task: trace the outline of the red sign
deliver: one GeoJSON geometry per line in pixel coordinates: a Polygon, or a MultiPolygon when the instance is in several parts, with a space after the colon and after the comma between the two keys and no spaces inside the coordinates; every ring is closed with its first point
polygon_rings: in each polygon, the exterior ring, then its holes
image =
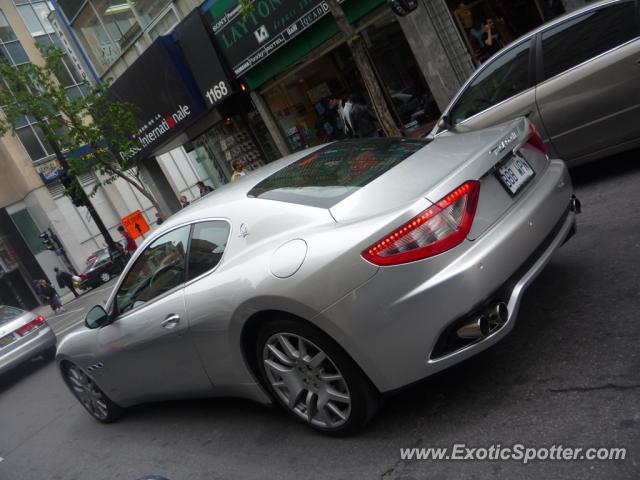
{"type": "Polygon", "coordinates": [[[144,233],[148,232],[150,228],[143,215],[141,211],[138,210],[121,219],[122,224],[133,238],[135,239],[139,237],[144,233]]]}

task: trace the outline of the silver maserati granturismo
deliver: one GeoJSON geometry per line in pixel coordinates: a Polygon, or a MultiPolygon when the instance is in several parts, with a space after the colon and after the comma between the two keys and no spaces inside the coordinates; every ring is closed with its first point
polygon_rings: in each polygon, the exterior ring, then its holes
{"type": "Polygon", "coordinates": [[[59,345],[56,358],[65,383],[90,414],[101,422],[113,422],[127,406],[161,399],[204,396],[238,396],[266,403],[275,401],[304,423],[327,434],[344,435],[360,429],[373,415],[385,395],[468,358],[496,343],[512,329],[524,291],[554,253],[573,233],[579,204],[573,193],[570,177],[563,161],[550,159],[534,125],[523,118],[480,131],[439,135],[434,141],[407,139],[356,139],[328,144],[288,156],[222,188],[170,218],[141,245],[122,274],[105,306],[96,306],[86,314],[86,327],[66,337],[59,345]]]}

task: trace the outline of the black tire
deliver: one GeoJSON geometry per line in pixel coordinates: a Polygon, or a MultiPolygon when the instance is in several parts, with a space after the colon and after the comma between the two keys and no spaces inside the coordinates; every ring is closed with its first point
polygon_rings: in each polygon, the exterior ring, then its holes
{"type": "MultiPolygon", "coordinates": [[[[364,427],[378,410],[380,405],[380,394],[362,371],[344,350],[332,339],[319,329],[299,319],[285,317],[270,321],[262,327],[257,336],[256,349],[256,359],[261,379],[273,398],[279,405],[296,418],[317,431],[333,436],[345,436],[353,434],[364,427]],[[315,347],[328,357],[322,363],[331,370],[334,366],[337,374],[341,376],[338,387],[342,387],[345,396],[351,398],[346,419],[334,418],[343,424],[335,426],[321,425],[322,419],[309,419],[300,410],[303,406],[301,401],[292,407],[283,398],[290,390],[284,387],[278,392],[272,383],[278,373],[270,367],[268,374],[264,355],[270,356],[271,352],[264,353],[267,342],[273,342],[278,334],[282,334],[294,343],[299,336],[308,343],[306,349],[310,348],[311,352],[307,358],[319,353],[312,348],[315,347]]],[[[318,415],[321,395],[327,391],[327,386],[333,390],[335,384],[323,381],[318,374],[325,371],[324,367],[315,372],[317,377],[303,378],[309,390],[303,389],[296,399],[316,394],[315,405],[311,410],[318,415]],[[317,380],[319,384],[311,383],[313,378],[317,380]]],[[[325,419],[327,414],[334,415],[332,410],[322,407],[325,419]]],[[[302,367],[291,367],[291,370],[298,370],[302,367]]],[[[305,372],[299,373],[295,373],[304,376],[305,372]]],[[[330,376],[332,371],[324,375],[330,376]]],[[[329,407],[327,399],[325,406],[329,407]]]]}
{"type": "Polygon", "coordinates": [[[67,386],[76,398],[92,417],[102,423],[108,424],[117,420],[123,414],[124,409],[113,402],[93,381],[82,369],[75,365],[70,363],[65,363],[62,368],[63,377],[67,386]],[[80,391],[79,377],[74,374],[78,373],[87,382],[87,385],[82,394],[80,391]]]}

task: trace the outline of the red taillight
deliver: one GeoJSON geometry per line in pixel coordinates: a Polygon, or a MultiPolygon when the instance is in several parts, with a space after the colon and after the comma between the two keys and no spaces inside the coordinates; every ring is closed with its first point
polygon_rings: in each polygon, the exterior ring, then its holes
{"type": "Polygon", "coordinates": [[[18,329],[16,331],[20,336],[24,336],[34,330],[38,328],[43,327],[47,325],[45,318],[41,316],[37,316],[36,318],[18,329]]]}
{"type": "Polygon", "coordinates": [[[539,133],[534,123],[530,123],[530,131],[531,135],[527,143],[530,146],[537,149],[547,156],[548,152],[547,147],[539,133]]]}
{"type": "Polygon", "coordinates": [[[469,232],[473,221],[478,201],[480,186],[479,181],[467,181],[442,199],[361,253],[363,257],[374,264],[384,266],[401,264],[426,258],[446,251],[460,244],[469,232]]]}
{"type": "Polygon", "coordinates": [[[82,273],[80,276],[82,280],[86,280],[88,277],[87,273],[82,273]]]}

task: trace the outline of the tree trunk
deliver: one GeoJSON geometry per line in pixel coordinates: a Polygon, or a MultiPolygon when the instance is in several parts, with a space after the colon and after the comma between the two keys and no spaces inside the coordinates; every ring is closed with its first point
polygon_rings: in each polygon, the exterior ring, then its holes
{"type": "Polygon", "coordinates": [[[137,176],[138,181],[133,180],[125,173],[115,168],[110,170],[113,174],[121,178],[127,182],[137,190],[150,201],[155,209],[159,213],[162,220],[165,220],[167,217],[161,209],[159,204],[151,192],[147,190],[146,186],[142,182],[137,176]]]}
{"type": "Polygon", "coordinates": [[[348,45],[372,102],[373,107],[384,132],[388,137],[400,137],[401,133],[396,124],[390,112],[382,91],[374,72],[362,38],[358,35],[346,17],[342,8],[338,3],[338,0],[325,0],[328,5],[335,20],[342,33],[346,36],[348,45]]]}

